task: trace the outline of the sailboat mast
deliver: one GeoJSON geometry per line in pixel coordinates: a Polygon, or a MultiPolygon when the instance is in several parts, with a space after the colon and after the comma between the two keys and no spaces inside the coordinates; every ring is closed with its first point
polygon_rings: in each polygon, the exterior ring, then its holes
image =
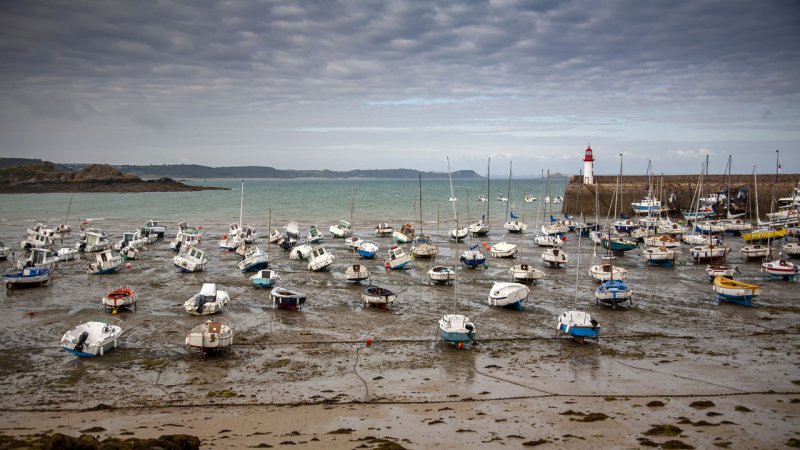
{"type": "Polygon", "coordinates": [[[269,251],[271,243],[271,209],[269,209],[268,212],[268,221],[267,242],[267,249],[266,253],[269,254],[269,251]]]}
{"type": "Polygon", "coordinates": [[[71,208],[71,206],[74,194],[71,194],[69,203],[68,208],[67,214],[65,219],[64,224],[65,225],[67,224],[71,208]]]}
{"type": "MultiPolygon", "coordinates": [[[[449,178],[451,203],[453,208],[454,217],[457,223],[458,219],[455,201],[452,201],[455,199],[452,182],[451,167],[450,169],[449,155],[445,158],[447,159],[448,173],[449,178]]],[[[456,229],[458,228],[456,225],[456,229]]]]}
{"type": "Polygon", "coordinates": [[[422,203],[422,198],[421,177],[421,173],[418,172],[419,186],[419,219],[420,223],[419,232],[418,234],[423,234],[422,203]]]}
{"type": "Polygon", "coordinates": [[[509,216],[510,198],[510,191],[512,172],[512,163],[510,160],[509,165],[509,173],[506,203],[507,208],[506,209],[506,220],[510,220],[509,216]]]}
{"type": "Polygon", "coordinates": [[[241,190],[240,209],[239,226],[239,230],[240,236],[243,235],[242,226],[243,205],[244,191],[244,181],[242,178],[241,185],[241,190]]]}
{"type": "Polygon", "coordinates": [[[755,201],[756,219],[756,223],[757,225],[760,220],[759,207],[758,197],[757,176],[756,167],[754,164],[753,169],[754,184],[755,196],[755,201]]]}
{"type": "Polygon", "coordinates": [[[487,185],[486,204],[487,202],[486,209],[486,223],[490,225],[490,202],[491,204],[490,197],[490,164],[491,158],[488,158],[487,165],[487,185]]]}

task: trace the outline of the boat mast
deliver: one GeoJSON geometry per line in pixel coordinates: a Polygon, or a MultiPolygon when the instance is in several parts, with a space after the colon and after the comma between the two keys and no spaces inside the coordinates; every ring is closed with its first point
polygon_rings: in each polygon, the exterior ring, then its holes
{"type": "Polygon", "coordinates": [[[267,248],[266,252],[268,256],[271,243],[270,238],[271,240],[271,209],[269,209],[268,212],[268,221],[267,242],[267,248]]]}
{"type": "Polygon", "coordinates": [[[728,162],[726,168],[727,176],[726,189],[727,187],[726,198],[726,219],[730,219],[730,208],[731,186],[732,159],[732,155],[729,155],[728,162]]]}
{"type": "Polygon", "coordinates": [[[65,227],[67,224],[71,208],[71,206],[74,194],[71,194],[66,217],[64,223],[65,227]]]}
{"type": "Polygon", "coordinates": [[[243,207],[244,189],[244,181],[242,178],[241,185],[241,194],[240,207],[239,228],[239,235],[243,237],[242,224],[243,207]]]}
{"type": "Polygon", "coordinates": [[[449,155],[445,158],[447,159],[448,173],[449,178],[451,203],[453,208],[454,216],[456,223],[456,231],[458,228],[457,224],[458,220],[458,219],[456,207],[456,202],[451,200],[455,199],[452,182],[452,178],[450,165],[449,160],[449,155]]]}
{"type": "Polygon", "coordinates": [[[489,210],[491,201],[490,200],[490,164],[491,158],[488,158],[487,165],[487,185],[486,204],[487,202],[486,209],[486,223],[490,226],[490,214],[489,210]]]}
{"type": "MultiPolygon", "coordinates": [[[[758,197],[757,176],[756,167],[754,164],[753,169],[754,184],[755,196],[755,200],[756,220],[756,226],[760,222],[758,197]]],[[[752,215],[752,209],[751,211],[751,217],[752,215]]]]}
{"type": "Polygon", "coordinates": [[[770,245],[772,225],[774,209],[775,199],[775,189],[778,179],[779,171],[780,167],[779,158],[779,150],[776,150],[776,170],[772,188],[771,199],[770,211],[770,215],[768,215],[767,228],[767,250],[768,252],[767,259],[772,259],[772,253],[770,245]]]}
{"type": "Polygon", "coordinates": [[[419,173],[418,171],[419,187],[419,214],[420,224],[418,236],[423,234],[422,201],[421,175],[420,171],[419,173]]]}
{"type": "Polygon", "coordinates": [[[512,168],[512,161],[510,161],[509,164],[509,173],[508,184],[506,202],[506,221],[510,221],[509,211],[510,203],[510,188],[511,184],[512,168]]]}

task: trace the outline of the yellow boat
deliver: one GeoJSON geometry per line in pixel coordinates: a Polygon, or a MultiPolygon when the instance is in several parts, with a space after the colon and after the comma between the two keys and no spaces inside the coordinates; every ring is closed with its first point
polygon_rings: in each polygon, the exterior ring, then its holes
{"type": "Polygon", "coordinates": [[[769,240],[780,239],[785,237],[787,232],[785,228],[781,227],[773,230],[761,229],[756,230],[749,232],[742,232],[741,235],[744,241],[749,242],[753,241],[766,240],[771,239],[769,240]]]}
{"type": "Polygon", "coordinates": [[[717,294],[718,302],[727,301],[750,306],[754,298],[762,294],[763,290],[761,286],[744,283],[726,277],[718,276],[714,279],[713,289],[717,294]]]}

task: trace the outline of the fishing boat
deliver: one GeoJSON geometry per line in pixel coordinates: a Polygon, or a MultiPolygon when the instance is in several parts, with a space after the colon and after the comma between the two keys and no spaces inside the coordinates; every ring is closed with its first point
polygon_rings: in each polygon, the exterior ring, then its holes
{"type": "Polygon", "coordinates": [[[718,276],[729,278],[733,278],[735,274],[740,273],[737,266],[722,264],[708,264],[705,269],[710,281],[712,281],[718,276]]]}
{"type": "Polygon", "coordinates": [[[275,286],[270,295],[273,302],[273,307],[274,307],[296,311],[300,310],[306,301],[306,297],[304,294],[288,289],[275,286]]]}
{"type": "Polygon", "coordinates": [[[749,284],[745,283],[721,276],[716,276],[713,285],[713,289],[717,296],[718,303],[725,302],[730,302],[747,306],[751,306],[753,300],[764,292],[761,286],[749,284]]]}
{"type": "Polygon", "coordinates": [[[39,234],[27,235],[27,239],[20,242],[20,248],[25,250],[29,250],[35,248],[51,248],[54,241],[44,235],[39,234]]]}
{"type": "Polygon", "coordinates": [[[331,225],[329,229],[334,238],[347,238],[353,234],[352,226],[348,221],[341,220],[335,225],[331,225]]]}
{"type": "Polygon", "coordinates": [[[375,285],[368,285],[363,290],[362,295],[362,299],[364,307],[374,306],[380,309],[388,309],[392,307],[398,295],[389,289],[375,285]]]}
{"type": "Polygon", "coordinates": [[[70,352],[77,356],[90,357],[101,356],[117,347],[118,338],[122,335],[122,321],[116,318],[95,318],[80,324],[63,335],[60,342],[61,348],[70,352]]]}
{"type": "Polygon", "coordinates": [[[750,245],[746,245],[741,247],[740,251],[745,258],[752,260],[761,259],[768,256],[772,252],[772,248],[765,245],[759,244],[754,244],[750,245]]]}
{"type": "Polygon", "coordinates": [[[50,269],[42,268],[29,267],[15,272],[3,273],[3,281],[8,289],[19,287],[29,287],[42,286],[48,282],[50,278],[50,269]]]}
{"type": "Polygon", "coordinates": [[[299,230],[299,223],[294,220],[290,220],[283,228],[284,233],[290,237],[299,238],[300,231],[299,230]]]}
{"type": "Polygon", "coordinates": [[[491,246],[490,251],[491,256],[497,258],[511,258],[516,254],[518,249],[517,245],[506,242],[500,242],[491,246]]]}
{"type": "Polygon", "coordinates": [[[388,255],[385,261],[385,268],[394,270],[403,269],[407,267],[412,263],[413,257],[405,253],[401,247],[397,246],[392,246],[388,251],[388,255]]]}
{"type": "Polygon", "coordinates": [[[525,263],[513,265],[509,270],[509,274],[514,282],[529,284],[535,284],[546,275],[542,270],[535,268],[532,265],[525,263]]]}
{"type": "Polygon", "coordinates": [[[281,279],[279,275],[275,270],[264,269],[259,271],[250,277],[251,283],[257,288],[270,288],[274,286],[277,280],[281,279]]]}
{"type": "Polygon", "coordinates": [[[768,273],[772,279],[785,279],[794,280],[800,272],[800,266],[792,262],[790,262],[784,259],[778,258],[778,259],[767,261],[762,263],[762,271],[768,273]]]}
{"type": "Polygon", "coordinates": [[[582,311],[563,311],[559,317],[557,328],[557,335],[561,333],[568,335],[580,343],[584,343],[585,339],[590,338],[598,339],[600,330],[598,322],[592,318],[590,314],[582,311]]]}
{"type": "Polygon", "coordinates": [[[186,311],[194,315],[210,315],[222,312],[230,299],[227,291],[218,290],[215,283],[204,283],[199,293],[195,295],[184,303],[184,307],[186,311]]]}
{"type": "Polygon", "coordinates": [[[646,262],[651,265],[658,265],[672,267],[680,254],[680,252],[674,249],[663,246],[656,247],[648,247],[643,250],[643,256],[646,262]]]}
{"type": "Polygon", "coordinates": [[[31,254],[26,258],[20,258],[16,263],[17,269],[22,269],[28,267],[32,267],[52,269],[60,261],[57,255],[52,250],[41,248],[31,248],[31,254]]]}
{"type": "Polygon", "coordinates": [[[115,289],[103,296],[101,302],[106,311],[110,310],[115,314],[121,308],[126,308],[132,306],[136,311],[136,301],[137,297],[132,288],[126,286],[115,289]]]}
{"type": "Polygon", "coordinates": [[[460,260],[462,264],[468,267],[473,268],[484,266],[486,259],[485,255],[478,250],[479,244],[475,244],[471,246],[460,255],[460,260]]]}
{"type": "Polygon", "coordinates": [[[525,285],[520,283],[495,282],[490,291],[488,297],[488,304],[491,306],[497,306],[511,309],[524,310],[524,302],[527,298],[530,292],[529,288],[525,285]]]}
{"type": "Polygon", "coordinates": [[[269,267],[270,259],[268,253],[260,249],[256,245],[246,251],[243,260],[238,263],[238,266],[241,272],[247,272],[258,271],[269,267]]]}
{"type": "Polygon", "coordinates": [[[123,233],[123,238],[115,244],[114,243],[113,249],[118,250],[118,251],[125,247],[142,248],[145,244],[147,240],[141,236],[139,230],[135,230],[137,231],[123,233]]]}
{"type": "Polygon", "coordinates": [[[142,235],[156,235],[158,239],[164,238],[166,234],[166,227],[162,225],[157,221],[153,220],[149,220],[141,227],[142,235]]]}
{"type": "Polygon", "coordinates": [[[107,274],[115,272],[122,264],[122,259],[120,255],[116,255],[110,250],[105,250],[95,255],[96,261],[88,265],[87,272],[91,274],[107,274]]]}
{"type": "MultiPolygon", "coordinates": [[[[189,247],[199,245],[201,237],[201,227],[192,227],[188,226],[187,222],[178,222],[178,230],[174,239],[170,243],[169,245],[172,250],[180,251],[189,247]]],[[[227,236],[225,236],[226,240],[227,236]]]]}
{"type": "Polygon", "coordinates": [[[596,305],[601,304],[608,305],[615,309],[619,305],[627,301],[629,305],[632,303],[632,291],[627,284],[618,280],[611,280],[607,281],[603,281],[595,290],[596,305]]]}
{"type": "Polygon", "coordinates": [[[225,323],[218,321],[207,320],[207,321],[192,328],[185,339],[186,346],[200,350],[205,354],[223,351],[230,348],[233,343],[233,331],[229,322],[225,323]]]}
{"type": "Polygon", "coordinates": [[[311,255],[309,258],[307,268],[312,271],[319,271],[326,270],[335,262],[335,256],[325,250],[324,246],[317,246],[312,249],[311,255]]]}
{"type": "Polygon", "coordinates": [[[408,243],[412,241],[415,231],[414,225],[407,223],[401,226],[400,230],[394,230],[392,234],[393,240],[397,243],[408,243]]]}
{"type": "Polygon", "coordinates": [[[316,225],[311,225],[307,233],[307,237],[306,241],[309,243],[319,243],[324,239],[324,235],[319,231],[316,225]]]}
{"type": "Polygon", "coordinates": [[[568,255],[562,250],[558,248],[547,248],[541,255],[542,260],[547,263],[551,266],[560,267],[564,265],[568,262],[568,255]]]}
{"type": "Polygon", "coordinates": [[[350,264],[345,270],[345,280],[354,283],[358,283],[369,278],[370,274],[367,267],[361,264],[350,264]]]}
{"type": "Polygon", "coordinates": [[[313,248],[310,244],[302,244],[291,248],[290,256],[290,260],[308,260],[311,255],[311,252],[313,248]]]}
{"type": "Polygon", "coordinates": [[[456,279],[456,273],[454,268],[443,266],[435,266],[429,269],[427,273],[431,281],[436,284],[448,284],[456,279]]]}
{"type": "Polygon", "coordinates": [[[376,237],[387,237],[392,236],[394,231],[394,227],[387,223],[380,223],[374,227],[374,233],[376,237]]]}
{"type": "Polygon", "coordinates": [[[361,257],[369,259],[375,257],[379,248],[378,244],[372,241],[364,241],[357,247],[356,251],[361,257]]]}
{"type": "Polygon", "coordinates": [[[632,208],[636,214],[649,214],[661,212],[662,208],[661,201],[655,198],[648,196],[644,196],[639,202],[635,202],[631,203],[632,208]]]}

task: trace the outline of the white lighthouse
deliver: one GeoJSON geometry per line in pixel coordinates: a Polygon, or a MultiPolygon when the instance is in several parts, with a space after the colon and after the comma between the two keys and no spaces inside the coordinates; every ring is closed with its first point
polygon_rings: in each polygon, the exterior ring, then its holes
{"type": "Polygon", "coordinates": [[[583,184],[594,184],[593,171],[594,160],[591,147],[587,145],[587,147],[583,161],[584,161],[583,176],[583,184]]]}

